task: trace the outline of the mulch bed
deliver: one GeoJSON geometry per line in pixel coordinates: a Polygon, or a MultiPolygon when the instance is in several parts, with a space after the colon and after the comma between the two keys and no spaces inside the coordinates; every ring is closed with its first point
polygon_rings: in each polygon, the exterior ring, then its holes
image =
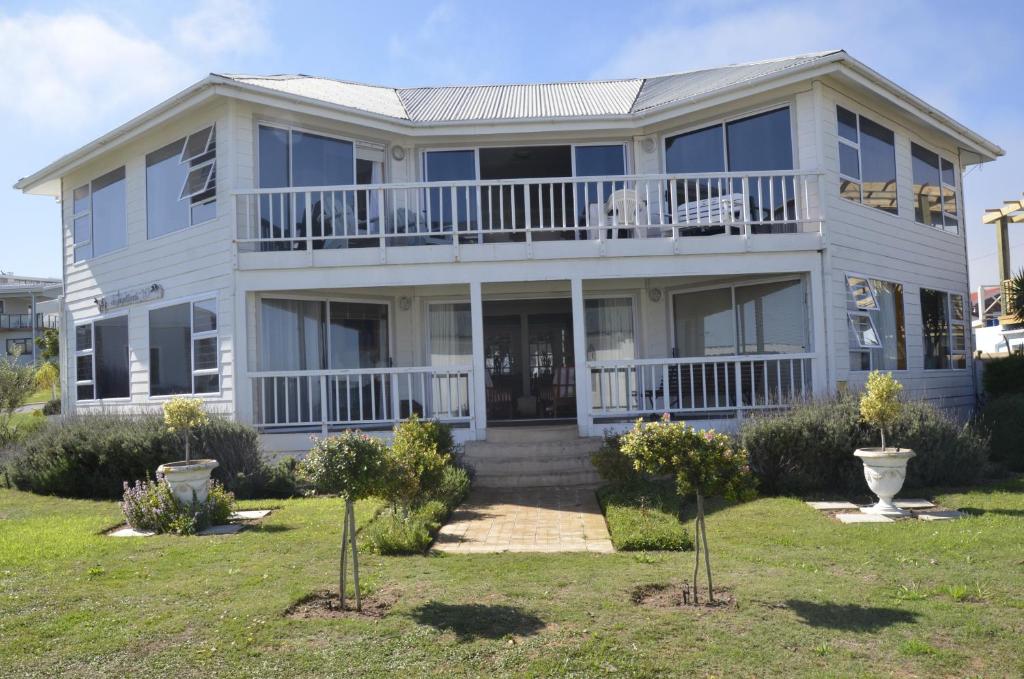
{"type": "Polygon", "coordinates": [[[731,610],[736,608],[736,599],[728,589],[715,587],[714,591],[715,601],[708,601],[706,586],[698,591],[698,604],[692,604],[693,596],[692,590],[688,582],[681,583],[659,583],[640,585],[634,588],[629,597],[634,604],[653,608],[661,608],[702,611],[717,610],[731,610]]]}
{"type": "Polygon", "coordinates": [[[296,619],[315,619],[334,618],[381,619],[387,614],[398,598],[396,593],[386,590],[363,596],[361,602],[362,611],[355,611],[355,599],[350,596],[346,597],[346,609],[341,609],[337,592],[324,590],[309,594],[290,606],[284,613],[285,617],[296,619]]]}

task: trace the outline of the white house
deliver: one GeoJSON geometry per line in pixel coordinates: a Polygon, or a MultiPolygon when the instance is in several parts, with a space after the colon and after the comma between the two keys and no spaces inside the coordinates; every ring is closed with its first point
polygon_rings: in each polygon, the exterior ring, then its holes
{"type": "Polygon", "coordinates": [[[21,276],[0,272],[0,351],[6,359],[17,357],[18,363],[28,363],[33,361],[37,353],[35,341],[44,329],[58,327],[57,300],[61,293],[61,281],[57,279],[21,276]]]}
{"type": "Polygon", "coordinates": [[[453,422],[462,441],[508,436],[507,423],[573,422],[584,437],[663,410],[726,427],[748,411],[860,384],[871,367],[896,371],[911,393],[956,408],[973,403],[961,170],[995,159],[1003,150],[844,53],[833,51],[657,77],[588,82],[397,89],[301,75],[211,75],[129,122],[17,183],[16,189],[62,199],[66,298],[65,411],[153,409],[172,393],[200,394],[214,407],[260,428],[269,451],[302,452],[311,433],[353,427],[384,430],[411,411],[453,422]]]}

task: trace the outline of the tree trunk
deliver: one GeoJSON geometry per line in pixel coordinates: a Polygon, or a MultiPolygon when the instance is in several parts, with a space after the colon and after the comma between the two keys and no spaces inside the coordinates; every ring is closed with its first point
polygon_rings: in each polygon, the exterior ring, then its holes
{"type": "Polygon", "coordinates": [[[343,528],[340,552],[339,598],[341,611],[345,609],[346,573],[346,551],[348,548],[348,533],[349,523],[348,518],[349,508],[349,504],[346,500],[343,524],[343,528]]]}
{"type": "Polygon", "coordinates": [[[709,602],[714,602],[712,572],[707,538],[706,533],[706,525],[702,495],[698,494],[698,512],[701,529],[701,536],[703,544],[708,585],[709,590],[708,595],[709,602]]]}
{"type": "Polygon", "coordinates": [[[880,428],[882,453],[886,450],[885,432],[884,428],[880,428]]]}
{"type": "Polygon", "coordinates": [[[187,464],[190,460],[190,433],[187,427],[184,432],[185,444],[185,461],[187,464]]]}
{"type": "MultiPolygon", "coordinates": [[[[698,516],[694,526],[694,535],[695,557],[694,569],[692,585],[693,601],[693,605],[698,605],[698,583],[700,560],[700,523],[699,519],[700,515],[700,503],[698,499],[698,516]]],[[[699,493],[696,497],[700,498],[699,493]]]]}
{"type": "Polygon", "coordinates": [[[349,511],[348,509],[350,524],[349,531],[349,535],[351,543],[353,563],[353,577],[356,605],[356,610],[361,612],[361,596],[359,578],[359,570],[357,546],[356,535],[356,525],[353,505],[350,500],[348,503],[349,511]]]}

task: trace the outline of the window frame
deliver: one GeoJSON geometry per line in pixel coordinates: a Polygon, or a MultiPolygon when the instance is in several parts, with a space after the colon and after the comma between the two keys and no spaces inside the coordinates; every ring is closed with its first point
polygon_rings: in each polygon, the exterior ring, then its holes
{"type": "Polygon", "coordinates": [[[72,264],[79,264],[109,256],[125,250],[129,247],[128,230],[128,199],[127,195],[128,183],[127,165],[123,164],[100,174],[87,182],[72,189],[72,213],[70,226],[72,238],[72,264]],[[125,182],[125,198],[123,206],[125,225],[125,245],[96,256],[95,251],[93,208],[93,184],[99,179],[120,170],[125,174],[121,181],[125,182]],[[89,239],[82,242],[74,242],[74,224],[77,219],[86,216],[89,220],[89,239]],[[88,189],[88,209],[79,213],[74,213],[74,193],[81,189],[88,189]],[[90,246],[90,256],[77,259],[75,252],[78,248],[86,245],[90,246]]]}
{"type": "Polygon", "coordinates": [[[790,131],[790,143],[793,162],[793,171],[799,170],[799,158],[797,145],[796,118],[794,114],[795,102],[789,99],[779,101],[750,109],[745,110],[736,114],[707,120],[702,123],[690,125],[665,132],[660,135],[660,144],[658,150],[660,157],[660,167],[663,174],[695,174],[699,176],[706,174],[718,174],[716,173],[673,173],[667,169],[667,143],[669,139],[689,133],[695,132],[715,127],[721,127],[723,143],[722,147],[723,155],[723,165],[726,173],[730,173],[728,155],[728,136],[725,127],[730,123],[783,109],[789,109],[790,131]]]}
{"type": "MultiPolygon", "coordinates": [[[[128,360],[129,380],[129,395],[125,397],[116,397],[101,399],[96,397],[96,360],[95,355],[96,341],[94,324],[99,321],[120,317],[128,317],[130,312],[126,309],[112,312],[92,317],[88,320],[73,323],[75,334],[75,349],[74,353],[75,365],[75,395],[74,402],[90,404],[95,403],[119,403],[130,402],[132,398],[132,385],[130,377],[131,363],[132,363],[130,355],[128,360]],[[87,380],[80,380],[77,370],[77,359],[81,356],[91,356],[91,378],[87,380]],[[77,328],[87,325],[90,329],[90,347],[86,350],[79,350],[77,344],[77,328]],[[91,386],[93,391],[93,397],[89,399],[78,399],[78,386],[91,386]]],[[[130,318],[127,325],[130,334],[130,318]]]]}
{"type": "MultiPolygon", "coordinates": [[[[297,132],[352,144],[353,148],[353,159],[352,166],[353,186],[368,186],[359,184],[355,181],[358,175],[357,167],[361,149],[369,149],[382,152],[385,156],[382,165],[382,182],[387,184],[389,166],[387,159],[387,144],[364,139],[341,135],[315,128],[264,119],[256,119],[255,124],[254,144],[255,148],[255,182],[259,183],[261,158],[259,128],[264,127],[287,132],[288,136],[288,186],[279,188],[286,189],[301,188],[295,186],[293,176],[294,165],[293,156],[292,133],[297,132]]],[[[364,160],[376,160],[363,157],[364,160]]]]}
{"type": "Polygon", "coordinates": [[[839,196],[844,200],[871,208],[890,215],[897,216],[901,215],[899,196],[899,167],[897,156],[896,131],[887,125],[878,122],[873,113],[868,117],[852,107],[836,102],[835,106],[836,116],[836,137],[840,145],[845,145],[857,151],[857,157],[859,178],[855,178],[845,174],[841,170],[841,161],[838,155],[837,145],[837,171],[840,181],[840,187],[839,196]],[[895,194],[895,211],[890,211],[878,206],[866,204],[864,200],[863,146],[862,141],[861,118],[866,118],[872,123],[890,132],[893,136],[893,158],[895,169],[894,183],[893,190],[895,194]],[[850,141],[839,133],[839,109],[841,109],[855,116],[856,122],[857,142],[850,141]],[[855,183],[858,187],[859,201],[842,195],[842,181],[855,183]]]}
{"type": "Polygon", "coordinates": [[[884,370],[888,372],[904,372],[910,369],[910,363],[906,339],[908,327],[906,311],[906,300],[907,294],[906,285],[897,281],[885,279],[856,272],[845,272],[844,277],[846,287],[848,330],[857,335],[856,329],[851,326],[853,316],[866,316],[870,319],[872,329],[879,341],[879,346],[865,346],[858,340],[857,346],[849,346],[849,353],[868,352],[868,369],[848,367],[848,371],[858,373],[874,370],[884,370]],[[875,283],[886,283],[900,286],[902,290],[903,345],[904,367],[886,368],[877,367],[873,350],[884,349],[886,345],[870,313],[881,313],[882,309],[875,283]],[[850,308],[851,288],[850,279],[859,279],[864,281],[868,287],[874,304],[873,308],[862,307],[850,308]]]}
{"type": "MultiPolygon", "coordinates": [[[[873,319],[869,313],[863,312],[848,311],[847,316],[853,330],[854,335],[857,340],[857,348],[864,350],[884,349],[884,344],[881,339],[873,319]],[[858,331],[854,320],[856,318],[866,319],[871,330],[878,344],[870,345],[864,343],[860,332],[858,331]]],[[[873,365],[873,359],[869,358],[869,360],[873,365]]]]}
{"type": "Polygon", "coordinates": [[[668,322],[671,332],[671,343],[670,350],[674,357],[678,357],[679,349],[674,299],[676,295],[703,292],[712,290],[729,289],[731,302],[730,313],[733,343],[733,353],[729,354],[708,356],[704,358],[741,357],[745,360],[756,356],[768,356],[772,357],[802,355],[814,352],[815,341],[810,283],[806,277],[798,275],[778,275],[780,276],[762,277],[735,282],[721,282],[697,286],[676,286],[665,289],[668,322]],[[739,330],[736,317],[736,288],[777,283],[793,282],[799,282],[803,288],[805,306],[804,331],[808,346],[805,351],[792,354],[739,354],[739,330]]]}
{"type": "Polygon", "coordinates": [[[962,186],[962,173],[959,164],[950,157],[928,145],[912,139],[910,143],[911,173],[911,193],[915,200],[914,219],[915,223],[940,231],[956,235],[960,235],[963,231],[961,196],[962,186]],[[917,146],[923,150],[935,154],[938,159],[939,187],[940,193],[939,198],[940,212],[943,222],[940,226],[917,220],[916,195],[913,189],[915,183],[913,175],[913,146],[917,146]],[[956,198],[957,215],[952,215],[943,209],[945,204],[944,197],[947,187],[951,190],[956,198]],[[952,165],[958,185],[949,185],[943,178],[942,165],[944,161],[952,165]],[[946,218],[953,218],[954,225],[946,225],[946,218]]]}
{"type": "Polygon", "coordinates": [[[6,338],[6,356],[13,356],[12,347],[20,344],[25,349],[19,356],[32,356],[34,359],[34,354],[32,342],[32,338],[6,338]]]}
{"type": "MultiPolygon", "coordinates": [[[[206,129],[212,128],[212,132],[205,151],[200,156],[210,152],[210,146],[213,145],[214,157],[194,167],[189,166],[186,175],[186,182],[189,173],[194,170],[206,165],[213,165],[214,169],[211,179],[213,183],[213,196],[205,200],[193,203],[191,195],[188,199],[187,223],[180,228],[158,235],[151,235],[149,228],[149,189],[150,185],[148,171],[150,166],[147,159],[152,154],[178,142],[178,139],[162,145],[145,153],[143,157],[145,168],[146,216],[147,228],[146,227],[147,240],[157,240],[215,221],[219,216],[216,205],[219,203],[216,179],[217,149],[216,143],[217,131],[217,123],[213,122],[189,133],[179,139],[183,142],[182,151],[177,154],[178,164],[186,164],[181,159],[190,137],[206,129]],[[214,203],[214,214],[206,219],[199,221],[193,221],[193,208],[198,205],[205,205],[214,203]]],[[[195,195],[199,195],[212,189],[208,189],[195,195]]],[[[179,197],[179,201],[186,200],[179,197]]]]}
{"type": "Polygon", "coordinates": [[[155,400],[176,398],[180,396],[217,397],[223,395],[223,377],[221,373],[220,339],[219,332],[221,327],[219,298],[216,292],[189,296],[172,300],[164,300],[146,307],[146,318],[147,372],[149,376],[147,383],[147,397],[155,400]],[[152,350],[150,316],[153,311],[184,304],[189,304],[189,337],[190,373],[191,391],[174,394],[152,394],[152,370],[148,351],[152,350]],[[194,304],[212,301],[217,319],[217,325],[214,330],[196,333],[194,329],[194,304]],[[197,340],[216,338],[216,368],[195,369],[195,344],[197,340]],[[197,392],[195,388],[196,376],[218,375],[218,387],[217,391],[197,392]]]}
{"type": "MultiPolygon", "coordinates": [[[[927,358],[925,354],[922,355],[922,369],[928,371],[948,370],[953,371],[967,371],[972,356],[970,344],[970,326],[969,295],[944,289],[919,286],[918,299],[920,304],[921,292],[925,290],[943,295],[945,300],[945,310],[947,322],[946,335],[948,346],[948,367],[930,368],[926,366],[925,362],[927,358]],[[953,331],[954,325],[960,325],[963,329],[964,345],[962,350],[958,351],[954,349],[954,336],[953,331]],[[953,296],[959,297],[961,301],[961,319],[955,319],[953,313],[953,296]],[[953,366],[953,357],[963,355],[963,367],[953,366]]],[[[925,335],[923,312],[921,312],[921,335],[923,348],[925,335]]]]}

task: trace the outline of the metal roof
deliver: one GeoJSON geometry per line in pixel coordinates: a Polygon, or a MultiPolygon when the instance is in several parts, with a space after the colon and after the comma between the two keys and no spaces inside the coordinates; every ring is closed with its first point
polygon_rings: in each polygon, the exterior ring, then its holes
{"type": "Polygon", "coordinates": [[[648,78],[550,83],[452,86],[397,89],[303,75],[250,76],[232,75],[223,76],[241,83],[261,87],[394,118],[424,123],[499,120],[624,116],[679,102],[723,88],[775,74],[786,69],[806,65],[833,55],[835,50],[767,61],[734,65],[648,78]]]}

